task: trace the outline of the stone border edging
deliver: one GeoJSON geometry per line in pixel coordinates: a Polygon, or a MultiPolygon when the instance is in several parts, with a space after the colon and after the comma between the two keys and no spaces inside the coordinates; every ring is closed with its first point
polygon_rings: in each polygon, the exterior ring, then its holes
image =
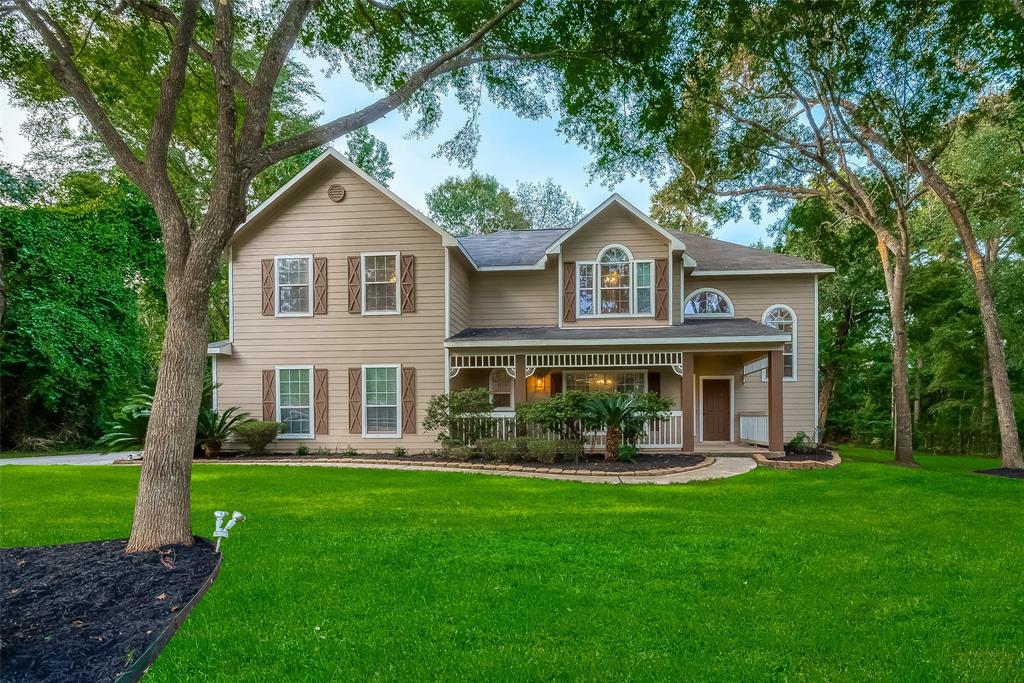
{"type": "Polygon", "coordinates": [[[783,470],[816,469],[827,469],[834,468],[842,463],[842,459],[836,451],[828,449],[831,455],[830,460],[826,461],[809,460],[795,461],[774,460],[762,454],[757,453],[752,456],[758,467],[764,467],[768,469],[783,470]]]}

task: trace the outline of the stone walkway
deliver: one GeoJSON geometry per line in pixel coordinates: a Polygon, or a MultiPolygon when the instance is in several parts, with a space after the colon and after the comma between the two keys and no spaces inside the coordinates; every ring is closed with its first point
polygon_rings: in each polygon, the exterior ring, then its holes
{"type": "MultiPolygon", "coordinates": [[[[499,470],[474,469],[453,467],[439,467],[412,465],[332,462],[269,462],[257,463],[261,466],[327,467],[419,471],[436,471],[511,477],[576,481],[589,483],[628,484],[670,484],[726,478],[745,473],[756,468],[756,463],[750,457],[719,457],[710,465],[687,471],[673,474],[652,476],[634,475],[629,476],[607,475],[577,475],[499,470]]],[[[209,464],[238,466],[255,463],[236,463],[223,461],[209,464]]]]}

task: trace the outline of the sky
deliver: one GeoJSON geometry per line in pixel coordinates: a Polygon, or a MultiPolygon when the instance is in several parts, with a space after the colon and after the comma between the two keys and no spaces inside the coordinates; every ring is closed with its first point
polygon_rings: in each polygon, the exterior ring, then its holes
{"type": "MultiPolygon", "coordinates": [[[[521,181],[534,182],[552,178],[566,189],[588,212],[602,202],[613,192],[617,192],[643,211],[649,211],[651,195],[658,189],[640,178],[625,178],[613,187],[607,187],[589,177],[587,169],[592,160],[591,154],[557,133],[557,119],[526,120],[485,101],[479,115],[481,140],[473,168],[478,172],[492,175],[509,188],[521,181]]],[[[466,114],[452,97],[444,102],[444,115],[437,131],[427,138],[409,137],[415,123],[395,112],[370,125],[370,132],[387,144],[395,175],[389,185],[396,194],[421,210],[426,210],[424,195],[448,176],[466,176],[471,170],[434,156],[439,144],[449,139],[465,122],[466,114]]],[[[310,110],[323,110],[321,122],[351,112],[379,97],[351,78],[345,70],[326,77],[321,65],[314,61],[309,65],[316,78],[321,101],[309,101],[310,110]]],[[[28,143],[19,130],[26,115],[10,104],[6,91],[0,88],[0,159],[19,166],[28,152],[28,143]]],[[[716,230],[715,237],[742,244],[749,244],[761,240],[768,242],[766,228],[777,220],[777,216],[766,212],[757,223],[745,218],[725,224],[716,230]]],[[[342,139],[334,144],[343,153],[346,145],[342,139]]]]}

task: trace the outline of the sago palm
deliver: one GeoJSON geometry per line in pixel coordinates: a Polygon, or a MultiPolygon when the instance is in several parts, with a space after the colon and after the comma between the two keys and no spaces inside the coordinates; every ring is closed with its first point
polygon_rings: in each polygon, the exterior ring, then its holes
{"type": "Polygon", "coordinates": [[[588,422],[602,427],[606,430],[605,445],[605,461],[613,461],[618,460],[619,450],[622,440],[622,425],[633,416],[638,409],[637,401],[632,395],[624,394],[609,394],[592,397],[586,404],[586,411],[588,422]]]}

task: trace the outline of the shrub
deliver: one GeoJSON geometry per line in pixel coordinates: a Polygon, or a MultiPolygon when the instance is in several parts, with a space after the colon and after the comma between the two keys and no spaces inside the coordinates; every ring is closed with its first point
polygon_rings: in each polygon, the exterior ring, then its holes
{"type": "Polygon", "coordinates": [[[304,445],[301,445],[296,448],[295,455],[300,456],[307,456],[310,452],[308,447],[304,445]]]}
{"type": "Polygon", "coordinates": [[[542,439],[532,439],[528,441],[528,453],[530,458],[544,464],[550,464],[554,463],[560,451],[562,444],[561,442],[542,439]]]}
{"type": "Polygon", "coordinates": [[[518,449],[515,441],[495,438],[485,438],[477,441],[476,447],[484,458],[496,460],[499,462],[508,463],[514,462],[518,455],[518,449]]]}
{"type": "Polygon", "coordinates": [[[794,436],[785,446],[786,453],[803,454],[809,454],[815,451],[814,445],[812,444],[809,436],[804,431],[799,431],[794,436]]]}
{"type": "Polygon", "coordinates": [[[237,426],[236,431],[237,436],[247,448],[249,453],[255,455],[265,453],[267,446],[274,441],[283,428],[282,423],[271,421],[250,420],[237,426]]]}
{"type": "Polygon", "coordinates": [[[470,459],[474,454],[473,448],[466,446],[454,446],[445,449],[443,453],[445,456],[454,460],[465,461],[470,459]]]}
{"type": "Polygon", "coordinates": [[[335,451],[328,447],[321,447],[317,449],[316,454],[319,457],[330,457],[335,455],[335,451]]]}
{"type": "Polygon", "coordinates": [[[628,444],[624,444],[620,446],[618,456],[618,461],[634,462],[637,454],[637,449],[635,446],[628,444]]]}
{"type": "Polygon", "coordinates": [[[488,388],[476,388],[435,395],[429,400],[423,423],[425,430],[440,430],[437,439],[443,445],[464,445],[474,443],[490,434],[493,427],[492,421],[488,415],[493,408],[492,399],[488,388]]]}
{"type": "Polygon", "coordinates": [[[520,405],[516,409],[517,419],[524,424],[537,426],[545,430],[553,432],[563,439],[582,441],[585,428],[586,406],[591,394],[582,391],[573,390],[557,394],[548,399],[537,402],[520,405]]]}
{"type": "Polygon", "coordinates": [[[347,457],[355,457],[359,455],[358,451],[354,447],[348,446],[341,451],[341,455],[347,457]]]}
{"type": "Polygon", "coordinates": [[[587,423],[602,427],[606,430],[605,439],[605,461],[617,461],[622,441],[623,426],[629,421],[637,420],[638,404],[635,395],[614,393],[608,394],[596,395],[590,398],[587,404],[587,423]]]}
{"type": "Polygon", "coordinates": [[[635,411],[624,420],[621,428],[623,443],[636,447],[645,434],[649,423],[653,421],[667,422],[669,416],[668,412],[671,408],[671,401],[653,392],[647,392],[632,395],[635,405],[635,411]]]}
{"type": "Polygon", "coordinates": [[[406,448],[400,446],[396,446],[392,452],[394,456],[399,458],[404,457],[409,453],[406,448]]]}
{"type": "Polygon", "coordinates": [[[238,426],[250,418],[249,413],[243,412],[237,407],[231,407],[221,413],[217,411],[201,406],[197,423],[197,443],[202,447],[206,457],[215,457],[219,455],[222,446],[236,431],[238,426]]]}

